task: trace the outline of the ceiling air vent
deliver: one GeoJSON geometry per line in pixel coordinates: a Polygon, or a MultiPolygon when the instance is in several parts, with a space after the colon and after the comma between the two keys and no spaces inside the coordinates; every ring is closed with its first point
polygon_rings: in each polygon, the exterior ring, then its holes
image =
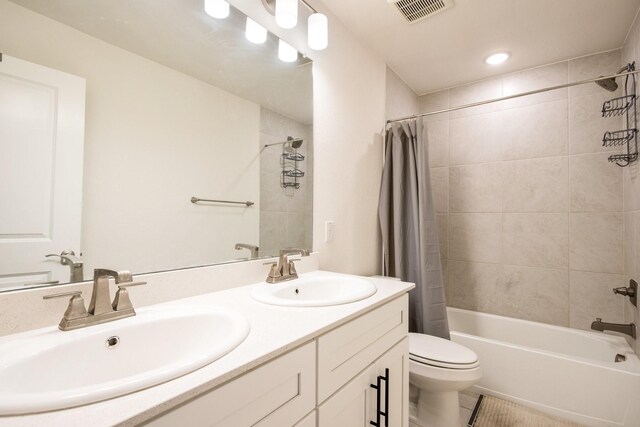
{"type": "Polygon", "coordinates": [[[389,4],[394,2],[400,12],[409,23],[413,23],[448,9],[454,6],[453,0],[388,0],[389,4]]]}

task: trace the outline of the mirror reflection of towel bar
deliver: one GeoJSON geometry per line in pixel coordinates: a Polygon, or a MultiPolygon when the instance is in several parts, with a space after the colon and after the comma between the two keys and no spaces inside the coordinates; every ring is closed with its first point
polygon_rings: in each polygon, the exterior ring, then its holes
{"type": "Polygon", "coordinates": [[[191,200],[192,203],[205,202],[219,203],[230,204],[235,204],[244,205],[247,207],[253,206],[255,202],[248,201],[244,202],[232,201],[219,200],[207,199],[201,199],[196,197],[192,197],[191,200]]]}

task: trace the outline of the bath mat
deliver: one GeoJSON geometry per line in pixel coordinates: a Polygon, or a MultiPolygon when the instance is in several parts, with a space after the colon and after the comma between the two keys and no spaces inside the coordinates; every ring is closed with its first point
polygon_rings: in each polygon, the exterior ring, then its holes
{"type": "Polygon", "coordinates": [[[478,401],[468,422],[468,427],[580,427],[580,425],[572,422],[550,416],[539,411],[525,407],[521,405],[490,396],[480,395],[478,401]]]}

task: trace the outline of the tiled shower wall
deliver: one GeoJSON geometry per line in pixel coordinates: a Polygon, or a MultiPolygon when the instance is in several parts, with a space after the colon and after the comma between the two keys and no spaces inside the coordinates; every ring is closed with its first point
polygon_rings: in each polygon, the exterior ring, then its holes
{"type": "MultiPolygon", "coordinates": [[[[587,330],[596,316],[610,322],[623,322],[624,299],[612,293],[611,288],[624,284],[623,228],[623,199],[623,170],[606,159],[613,151],[600,145],[605,130],[619,130],[621,118],[601,118],[602,102],[620,94],[608,92],[594,84],[588,84],[428,117],[431,174],[436,207],[448,305],[468,309],[587,330]]],[[[536,68],[425,95],[420,98],[420,111],[426,112],[613,73],[621,67],[622,52],[617,50],[536,68]]],[[[638,201],[634,208],[640,208],[640,189],[638,201]]]]}
{"type": "MultiPolygon", "coordinates": [[[[624,253],[624,278],[625,284],[631,279],[639,280],[640,262],[640,165],[636,162],[623,169],[623,201],[624,243],[623,247],[624,253]]],[[[624,64],[636,61],[636,67],[640,66],[640,24],[636,16],[636,21],[628,35],[622,50],[622,56],[624,64]]],[[[637,325],[640,320],[640,311],[631,304],[629,300],[625,298],[624,322],[633,322],[637,325]]],[[[640,339],[635,344],[636,353],[640,354],[640,339]]],[[[619,83],[623,83],[623,79],[618,79],[619,83]]]]}
{"type": "Polygon", "coordinates": [[[276,255],[281,248],[292,247],[312,249],[313,153],[312,126],[303,124],[262,107],[260,113],[260,138],[259,142],[260,152],[260,255],[276,255]],[[298,179],[301,184],[300,189],[282,188],[280,183],[282,170],[281,162],[282,146],[277,145],[262,149],[267,144],[285,141],[288,136],[305,139],[298,152],[305,156],[305,160],[298,163],[298,168],[305,172],[305,176],[298,179]]]}

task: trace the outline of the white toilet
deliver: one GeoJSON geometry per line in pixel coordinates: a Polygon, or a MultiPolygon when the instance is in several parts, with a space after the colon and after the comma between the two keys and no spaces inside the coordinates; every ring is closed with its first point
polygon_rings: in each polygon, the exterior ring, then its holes
{"type": "Polygon", "coordinates": [[[409,365],[410,377],[410,427],[460,427],[459,404],[458,392],[471,387],[481,378],[482,372],[477,355],[471,350],[461,345],[445,339],[423,334],[409,333],[410,359],[409,365]]]}

